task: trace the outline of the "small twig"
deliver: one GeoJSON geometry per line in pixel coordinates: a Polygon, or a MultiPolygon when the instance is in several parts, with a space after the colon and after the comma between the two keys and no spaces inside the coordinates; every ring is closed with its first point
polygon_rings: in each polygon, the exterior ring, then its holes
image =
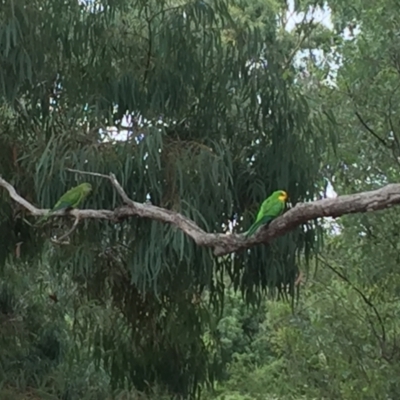
{"type": "Polygon", "coordinates": [[[71,235],[76,229],[80,220],[79,215],[75,218],[75,219],[74,223],[71,229],[64,234],[59,238],[55,239],[51,239],[52,242],[59,244],[69,244],[69,242],[64,242],[64,238],[65,239],[71,235]]]}
{"type": "Polygon", "coordinates": [[[359,121],[369,133],[370,133],[382,144],[386,147],[390,147],[387,142],[383,139],[371,128],[369,126],[357,111],[355,111],[355,115],[356,115],[359,121]]]}
{"type": "MultiPolygon", "coordinates": [[[[312,31],[312,29],[311,28],[314,22],[314,17],[312,17],[310,21],[307,24],[308,31],[307,33],[303,31],[303,35],[302,35],[292,51],[289,56],[285,63],[284,69],[290,68],[290,64],[297,53],[300,49],[305,40],[309,38],[312,31]]],[[[303,26],[305,23],[308,13],[304,13],[303,20],[299,23],[301,24],[298,25],[303,26]]]]}
{"type": "Polygon", "coordinates": [[[149,11],[147,5],[145,8],[145,18],[147,23],[148,39],[147,59],[143,78],[143,82],[146,83],[150,67],[152,52],[152,44],[153,38],[152,31],[151,20],[149,16],[149,11]]]}
{"type": "MultiPolygon", "coordinates": [[[[382,335],[381,339],[375,332],[375,334],[379,340],[380,339],[383,343],[386,341],[386,333],[384,323],[382,318],[374,304],[370,301],[366,295],[351,282],[348,278],[335,268],[327,261],[322,257],[318,257],[321,262],[338,276],[350,286],[354,290],[358,293],[366,305],[372,309],[374,313],[381,328],[382,335]]],[[[370,321],[372,329],[374,330],[373,324],[370,321]]]]}
{"type": "Polygon", "coordinates": [[[124,202],[128,205],[133,208],[137,208],[136,205],[137,203],[132,200],[131,200],[117,180],[115,175],[112,173],[110,173],[110,177],[109,178],[112,184],[116,190],[122,198],[124,202]]]}
{"type": "Polygon", "coordinates": [[[107,179],[110,179],[110,176],[108,175],[103,174],[94,172],[83,171],[69,168],[65,169],[69,172],[77,173],[83,175],[87,175],[92,176],[99,177],[107,179]]]}
{"type": "MultiPolygon", "coordinates": [[[[383,145],[387,148],[390,147],[384,139],[382,138],[367,124],[358,111],[354,112],[359,121],[368,132],[372,135],[383,145]]],[[[348,83],[346,81],[345,84],[347,92],[346,92],[349,97],[353,103],[353,104],[356,109],[356,102],[353,94],[348,83]]]]}
{"type": "Polygon", "coordinates": [[[24,243],[22,242],[18,242],[15,246],[15,256],[17,259],[20,258],[21,254],[21,245],[24,243]]]}
{"type": "Polygon", "coordinates": [[[299,272],[298,276],[295,281],[294,286],[296,287],[300,285],[302,282],[303,284],[303,274],[301,270],[299,270],[299,272]]]}
{"type": "Polygon", "coordinates": [[[397,163],[399,163],[398,155],[400,148],[400,144],[399,139],[395,130],[391,115],[393,110],[392,101],[394,95],[398,89],[400,85],[397,85],[396,87],[391,94],[389,98],[389,110],[388,117],[389,125],[393,135],[393,137],[396,143],[397,149],[397,154],[393,154],[394,157],[397,163]]]}
{"type": "Polygon", "coordinates": [[[108,175],[92,172],[84,171],[73,169],[67,168],[67,171],[84,175],[99,177],[109,180],[115,188],[126,204],[134,208],[136,207],[136,203],[132,200],[131,200],[117,180],[115,175],[112,172],[108,175]]]}

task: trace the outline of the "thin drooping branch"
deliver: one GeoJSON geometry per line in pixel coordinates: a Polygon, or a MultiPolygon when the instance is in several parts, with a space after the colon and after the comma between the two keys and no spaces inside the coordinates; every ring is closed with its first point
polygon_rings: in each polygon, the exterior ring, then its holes
{"type": "Polygon", "coordinates": [[[338,276],[345,282],[355,291],[359,294],[359,295],[363,301],[374,313],[377,321],[380,326],[381,330],[381,335],[378,335],[375,329],[374,324],[370,319],[369,321],[372,329],[376,337],[382,345],[386,342],[386,334],[385,325],[381,316],[376,307],[367,295],[363,292],[351,282],[351,280],[332,265],[323,257],[319,256],[318,258],[321,262],[338,276]]]}
{"type": "MultiPolygon", "coordinates": [[[[262,243],[266,243],[277,237],[281,236],[304,223],[324,217],[339,217],[346,214],[374,211],[383,209],[400,204],[400,184],[389,184],[377,190],[347,195],[339,196],[333,199],[324,199],[306,203],[298,203],[283,215],[272,221],[268,228],[262,228],[253,236],[247,239],[241,234],[207,233],[192,220],[179,213],[152,205],[135,202],[126,193],[113,174],[108,175],[74,170],[68,170],[72,172],[95,176],[108,179],[120,196],[125,204],[113,210],[94,210],[86,209],[82,210],[74,209],[66,215],[62,211],[55,212],[52,216],[65,217],[71,215],[77,219],[101,219],[118,222],[135,216],[155,220],[173,225],[195,241],[197,245],[214,249],[215,256],[223,256],[241,250],[249,248],[262,243]]],[[[21,205],[33,216],[41,216],[47,213],[48,209],[39,209],[20,196],[12,185],[0,177],[0,186],[7,190],[12,200],[21,205]]]]}
{"type": "Polygon", "coordinates": [[[390,147],[387,142],[376,133],[365,121],[357,111],[355,113],[359,121],[367,131],[371,134],[384,146],[388,148],[390,147]]]}
{"type": "Polygon", "coordinates": [[[67,241],[63,241],[67,238],[75,231],[77,227],[79,222],[79,218],[76,218],[72,227],[72,228],[65,233],[60,237],[56,239],[52,239],[52,243],[53,242],[57,244],[69,244],[69,242],[67,241]]]}

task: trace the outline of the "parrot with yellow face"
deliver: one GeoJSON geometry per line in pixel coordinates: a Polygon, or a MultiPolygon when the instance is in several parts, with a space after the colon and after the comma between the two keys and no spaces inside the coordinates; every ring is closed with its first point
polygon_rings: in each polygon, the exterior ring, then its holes
{"type": "Polygon", "coordinates": [[[282,190],[279,190],[274,192],[262,203],[257,215],[256,219],[249,229],[245,234],[246,238],[254,234],[258,229],[262,225],[268,224],[274,219],[281,215],[284,212],[288,196],[286,192],[282,190]]]}

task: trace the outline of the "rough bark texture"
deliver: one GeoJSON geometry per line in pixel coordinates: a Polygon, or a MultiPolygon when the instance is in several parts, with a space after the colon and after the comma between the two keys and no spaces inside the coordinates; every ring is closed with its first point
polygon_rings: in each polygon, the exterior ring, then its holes
{"type": "MultiPolygon", "coordinates": [[[[194,222],[181,214],[149,204],[138,203],[129,198],[113,174],[105,175],[80,171],[70,170],[70,171],[109,179],[111,183],[124,201],[125,205],[112,210],[73,210],[68,214],[74,216],[77,220],[86,219],[105,219],[117,222],[135,216],[156,220],[173,225],[180,229],[200,246],[213,248],[215,256],[222,256],[240,250],[252,247],[257,244],[266,243],[275,238],[282,235],[308,221],[323,217],[338,217],[346,214],[373,211],[388,208],[394,205],[400,204],[400,184],[389,184],[377,190],[341,196],[331,199],[324,199],[306,203],[299,203],[280,217],[276,219],[266,228],[262,228],[253,236],[246,240],[243,234],[223,234],[207,233],[194,222]]],[[[26,209],[32,216],[42,216],[50,210],[37,208],[19,195],[11,184],[0,178],[0,186],[7,190],[12,200],[16,202],[26,209]]],[[[67,216],[62,212],[55,212],[53,216],[67,216]]]]}

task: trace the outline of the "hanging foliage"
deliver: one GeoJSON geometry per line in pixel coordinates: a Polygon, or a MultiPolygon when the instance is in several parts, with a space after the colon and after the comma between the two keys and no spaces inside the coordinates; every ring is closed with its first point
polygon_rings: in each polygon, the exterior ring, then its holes
{"type": "MultiPolygon", "coordinates": [[[[101,1],[93,2],[16,0],[2,7],[0,13],[0,94],[1,98],[0,139],[0,172],[29,202],[49,209],[65,191],[83,181],[83,176],[69,172],[68,168],[115,175],[130,198],[180,212],[193,220],[206,232],[222,232],[234,220],[236,230],[243,231],[250,225],[261,201],[276,189],[286,189],[293,204],[300,200],[313,199],[317,192],[320,166],[318,154],[326,140],[320,131],[323,114],[309,109],[279,46],[273,9],[260,25],[236,18],[238,8],[227,1],[101,1]],[[108,126],[122,128],[128,115],[132,123],[125,131],[124,141],[104,140],[108,126]]],[[[206,329],[213,331],[215,323],[211,310],[220,310],[223,304],[224,279],[227,274],[249,302],[255,302],[265,290],[289,290],[293,295],[299,255],[309,257],[319,244],[315,224],[300,228],[266,246],[261,246],[229,256],[216,258],[210,249],[198,247],[192,240],[172,226],[147,219],[133,219],[119,223],[87,220],[73,233],[69,246],[50,245],[49,238],[69,223],[64,219],[41,228],[33,226],[36,221],[11,202],[4,191],[0,191],[0,259],[2,263],[13,257],[18,243],[20,261],[34,263],[45,255],[49,268],[76,283],[79,294],[73,301],[75,308],[90,300],[116,311],[112,324],[83,314],[74,318],[89,318],[84,333],[89,336],[93,354],[110,373],[115,387],[130,382],[141,390],[150,382],[160,382],[171,391],[182,395],[195,394],[200,383],[213,381],[221,368],[213,360],[203,336],[206,329]]],[[[94,188],[84,207],[96,209],[116,207],[121,201],[111,186],[100,178],[84,177],[94,188]]]]}

